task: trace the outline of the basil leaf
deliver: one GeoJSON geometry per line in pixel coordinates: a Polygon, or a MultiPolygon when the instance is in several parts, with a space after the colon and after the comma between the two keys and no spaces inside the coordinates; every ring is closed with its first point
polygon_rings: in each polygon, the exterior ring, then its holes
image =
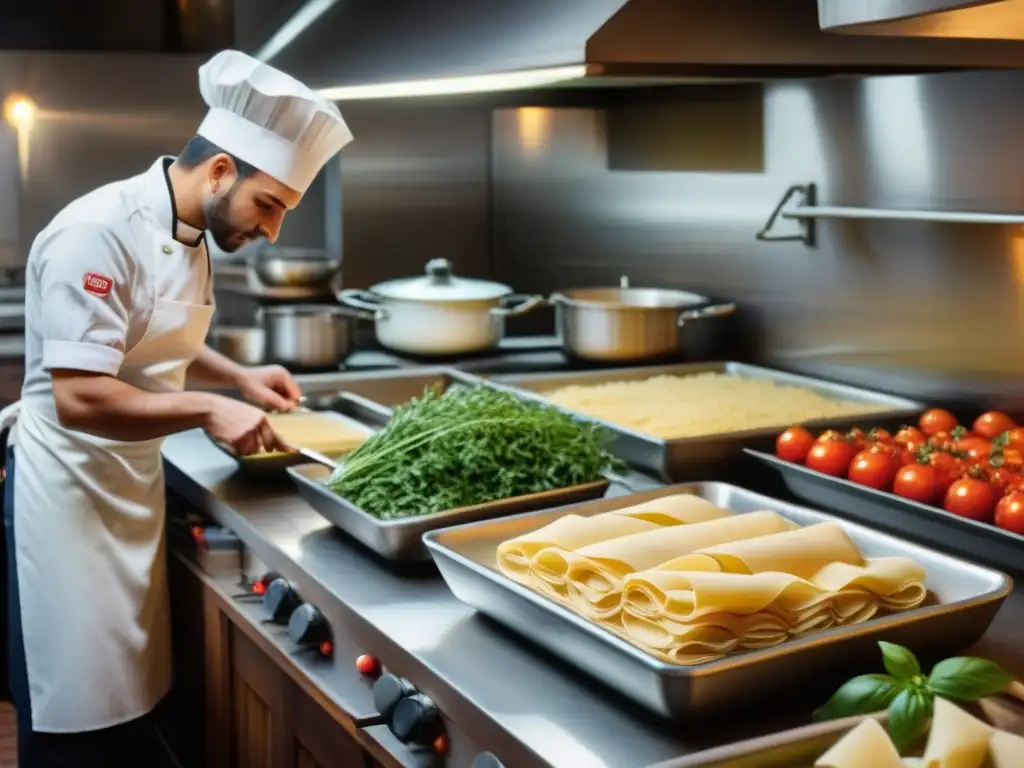
{"type": "Polygon", "coordinates": [[[882,650],[884,667],[890,675],[901,681],[909,682],[921,674],[920,665],[915,655],[905,647],[880,640],[879,645],[882,650]]]}
{"type": "Polygon", "coordinates": [[[932,713],[933,697],[925,691],[917,688],[904,688],[893,700],[888,709],[888,728],[890,736],[899,753],[902,754],[913,745],[925,730],[932,713]]]}
{"type": "Polygon", "coordinates": [[[904,683],[887,675],[879,674],[870,674],[854,677],[839,688],[821,708],[814,713],[815,720],[828,720],[857,715],[869,714],[885,710],[901,691],[906,687],[904,683]]]}
{"type": "Polygon", "coordinates": [[[1001,691],[1014,680],[1013,676],[996,663],[976,657],[954,657],[937,663],[928,678],[927,687],[936,694],[948,699],[963,701],[974,701],[1001,691]]]}

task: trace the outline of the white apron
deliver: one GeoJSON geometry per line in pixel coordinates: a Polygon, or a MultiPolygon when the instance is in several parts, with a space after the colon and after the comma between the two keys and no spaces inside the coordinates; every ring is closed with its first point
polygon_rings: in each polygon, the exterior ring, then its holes
{"type": "MultiPolygon", "coordinates": [[[[62,428],[25,399],[7,411],[18,414],[12,438],[17,456],[14,513],[17,569],[33,728],[40,732],[82,732],[114,726],[149,713],[169,690],[171,679],[170,625],[165,552],[165,498],[160,439],[137,442],[114,441],[62,428]]],[[[181,391],[188,367],[205,342],[213,307],[157,298],[144,336],[127,352],[117,378],[146,391],[181,391]]]]}

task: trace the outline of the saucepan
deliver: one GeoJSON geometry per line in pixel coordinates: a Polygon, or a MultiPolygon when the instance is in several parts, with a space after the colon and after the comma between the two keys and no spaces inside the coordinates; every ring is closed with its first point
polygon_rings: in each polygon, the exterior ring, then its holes
{"type": "Polygon", "coordinates": [[[637,362],[678,357],[685,351],[679,329],[687,323],[730,315],[737,309],[734,303],[715,303],[705,296],[685,291],[655,288],[630,288],[625,277],[620,288],[584,288],[569,290],[552,295],[548,301],[556,307],[556,322],[558,334],[567,353],[582,360],[613,363],[637,362]]]}
{"type": "Polygon", "coordinates": [[[511,288],[500,283],[456,277],[449,260],[435,259],[427,263],[425,276],[388,281],[373,286],[367,291],[349,289],[338,292],[338,299],[344,305],[360,310],[362,316],[374,322],[377,339],[384,346],[395,351],[424,356],[446,356],[485,351],[497,346],[504,335],[506,318],[526,313],[544,303],[543,297],[514,294],[511,288]]]}
{"type": "Polygon", "coordinates": [[[320,249],[290,247],[286,248],[266,244],[253,257],[250,267],[263,285],[272,288],[301,288],[313,290],[328,290],[343,266],[340,259],[329,257],[326,252],[320,249]]]}

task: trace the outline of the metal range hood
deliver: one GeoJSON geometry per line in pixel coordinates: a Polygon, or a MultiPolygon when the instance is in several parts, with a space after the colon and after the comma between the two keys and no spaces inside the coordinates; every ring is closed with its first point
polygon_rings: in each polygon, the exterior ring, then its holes
{"type": "MultiPolygon", "coordinates": [[[[610,84],[921,71],[966,68],[1008,68],[1024,66],[1024,46],[1019,42],[837,35],[820,27],[817,0],[438,0],[310,0],[295,4],[251,50],[280,68],[341,100],[377,89],[381,95],[411,95],[385,86],[438,80],[488,77],[510,72],[565,71],[567,84],[610,84]]],[[[836,0],[837,6],[860,0],[836,0]]]]}
{"type": "Polygon", "coordinates": [[[1024,0],[818,0],[821,28],[829,31],[863,35],[985,40],[1024,40],[1024,0]]]}

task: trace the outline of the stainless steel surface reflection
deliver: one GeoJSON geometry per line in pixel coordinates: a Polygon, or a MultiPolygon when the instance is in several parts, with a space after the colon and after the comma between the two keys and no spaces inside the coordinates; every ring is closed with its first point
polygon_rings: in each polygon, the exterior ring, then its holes
{"type": "MultiPolygon", "coordinates": [[[[796,243],[758,243],[753,237],[790,184],[816,182],[820,205],[1017,213],[1024,211],[1024,152],[1019,151],[1024,125],[1024,71],[774,82],[764,86],[764,172],[660,172],[609,166],[610,142],[603,109],[530,107],[528,122],[522,109],[501,109],[493,115],[494,218],[497,279],[515,279],[518,290],[547,293],[578,285],[615,285],[624,272],[636,283],[735,298],[742,312],[724,340],[768,362],[810,374],[831,370],[833,377],[914,397],[989,398],[1008,406],[1024,407],[1024,393],[1017,383],[1024,374],[1024,227],[884,221],[818,221],[816,248],[796,243]]],[[[684,105],[707,120],[690,120],[676,142],[714,141],[742,152],[750,138],[733,128],[687,88],[650,97],[650,108],[684,105]]],[[[722,85],[744,99],[762,99],[759,89],[722,85]]],[[[695,324],[692,333],[718,333],[726,324],[695,324]]],[[[664,138],[653,134],[647,140],[653,147],[664,138]]]]}

